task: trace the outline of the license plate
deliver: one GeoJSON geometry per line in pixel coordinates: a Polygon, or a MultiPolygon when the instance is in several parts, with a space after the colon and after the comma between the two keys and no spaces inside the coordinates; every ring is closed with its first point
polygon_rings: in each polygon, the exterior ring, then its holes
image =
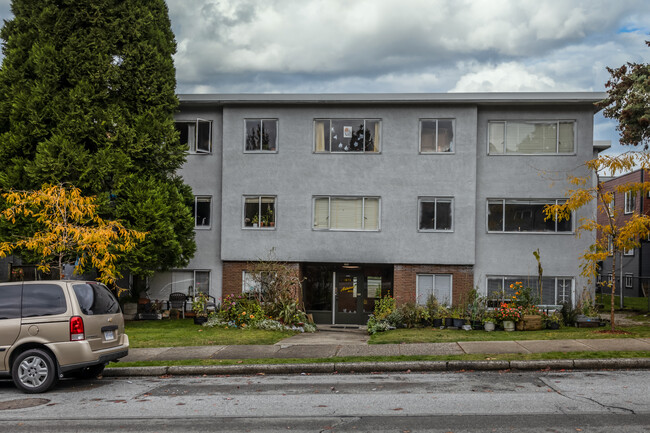
{"type": "Polygon", "coordinates": [[[115,338],[115,332],[112,330],[108,330],[110,331],[104,331],[104,339],[107,341],[116,339],[115,338]]]}

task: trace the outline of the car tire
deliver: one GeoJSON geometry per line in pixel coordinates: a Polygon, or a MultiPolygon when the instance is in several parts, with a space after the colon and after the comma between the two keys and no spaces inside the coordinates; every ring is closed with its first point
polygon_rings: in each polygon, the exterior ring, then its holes
{"type": "Polygon", "coordinates": [[[76,378],[84,380],[92,379],[96,379],[100,375],[101,375],[105,367],[105,364],[99,364],[91,366],[78,370],[74,371],[72,375],[76,378]]]}
{"type": "Polygon", "coordinates": [[[58,374],[55,360],[51,354],[44,350],[40,349],[29,349],[17,356],[12,366],[12,377],[15,384],[20,390],[26,393],[40,393],[45,392],[54,386],[58,380],[58,374]]]}

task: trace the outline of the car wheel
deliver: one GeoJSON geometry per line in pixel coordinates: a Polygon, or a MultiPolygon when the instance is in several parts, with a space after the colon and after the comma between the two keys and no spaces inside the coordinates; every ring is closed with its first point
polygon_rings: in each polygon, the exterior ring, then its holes
{"type": "Polygon", "coordinates": [[[83,368],[74,372],[73,376],[79,379],[94,379],[101,375],[105,367],[105,364],[98,364],[100,365],[95,365],[83,368]]]}
{"type": "Polygon", "coordinates": [[[39,349],[30,349],[18,355],[13,364],[12,369],[12,377],[15,384],[22,391],[28,393],[41,393],[46,391],[55,385],[58,379],[56,364],[53,357],[46,351],[39,349]]]}

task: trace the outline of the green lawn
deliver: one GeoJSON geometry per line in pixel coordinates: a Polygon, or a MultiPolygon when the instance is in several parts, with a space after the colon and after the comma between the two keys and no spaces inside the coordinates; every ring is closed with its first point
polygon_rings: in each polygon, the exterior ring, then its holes
{"type": "Polygon", "coordinates": [[[618,327],[629,334],[606,334],[598,332],[609,328],[604,327],[596,328],[586,328],[564,327],[557,330],[525,331],[506,332],[500,331],[487,332],[483,331],[443,330],[431,328],[400,329],[377,333],[370,337],[370,344],[428,343],[470,341],[492,341],[574,339],[623,338],[650,338],[650,326],[618,327]]]}
{"type": "Polygon", "coordinates": [[[230,360],[196,359],[172,361],[146,361],[109,363],[108,368],[121,367],[172,366],[238,365],[277,364],[331,363],[356,362],[388,362],[411,361],[447,361],[460,360],[464,361],[487,360],[542,360],[565,359],[597,359],[650,357],[650,351],[595,351],[593,352],[557,352],[522,354],[475,354],[453,355],[435,355],[391,356],[383,357],[375,356],[359,357],[307,358],[277,358],[230,360]]]}
{"type": "Polygon", "coordinates": [[[214,327],[210,328],[193,324],[193,319],[174,320],[126,321],[125,330],[130,340],[130,347],[136,348],[217,345],[251,345],[258,344],[262,345],[273,344],[285,338],[295,335],[295,332],[287,331],[269,331],[253,329],[227,329],[214,327]]]}
{"type": "MultiPolygon", "coordinates": [[[[624,309],[629,310],[646,313],[648,312],[648,298],[644,297],[624,297],[624,309]]],[[[596,299],[597,303],[602,305],[603,311],[609,312],[611,308],[611,295],[603,294],[597,294],[596,299]]],[[[620,310],[619,303],[619,297],[615,294],[615,311],[620,310]]]]}

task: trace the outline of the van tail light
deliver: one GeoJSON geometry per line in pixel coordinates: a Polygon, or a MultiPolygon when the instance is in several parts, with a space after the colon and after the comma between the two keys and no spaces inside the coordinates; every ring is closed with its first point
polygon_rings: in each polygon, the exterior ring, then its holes
{"type": "Polygon", "coordinates": [[[78,341],[85,340],[84,328],[83,319],[78,316],[73,316],[70,320],[70,341],[78,341]]]}

